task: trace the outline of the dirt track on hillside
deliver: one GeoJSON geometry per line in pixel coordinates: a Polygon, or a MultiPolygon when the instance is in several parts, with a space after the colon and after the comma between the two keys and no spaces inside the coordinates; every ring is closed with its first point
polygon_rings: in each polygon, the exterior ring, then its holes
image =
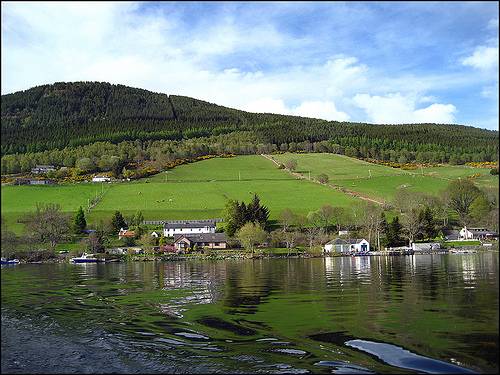
{"type": "MultiPolygon", "coordinates": [[[[316,180],[309,180],[314,182],[318,184],[326,186],[346,194],[360,199],[362,200],[371,202],[380,205],[385,204],[382,202],[366,196],[357,192],[332,184],[322,184],[316,180]]],[[[302,175],[302,174],[285,169],[288,173],[294,176],[298,179],[308,180],[309,179],[302,175]]],[[[278,166],[280,165],[271,155],[260,154],[265,158],[273,162],[278,166]]]]}

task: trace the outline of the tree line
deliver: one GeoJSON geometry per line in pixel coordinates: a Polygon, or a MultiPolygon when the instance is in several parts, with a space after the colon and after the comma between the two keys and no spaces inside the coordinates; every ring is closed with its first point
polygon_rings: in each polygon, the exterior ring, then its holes
{"type": "Polygon", "coordinates": [[[160,140],[182,142],[195,139],[197,143],[211,138],[216,144],[222,140],[218,136],[236,133],[250,133],[252,140],[232,147],[236,154],[255,153],[264,150],[319,152],[333,152],[351,156],[395,161],[417,161],[462,163],[472,161],[498,161],[498,132],[457,125],[432,124],[380,125],[330,121],[285,115],[249,113],[182,96],[160,94],[119,85],[90,82],[76,82],[39,86],[28,90],[2,96],[1,111],[1,155],[38,153],[43,151],[76,147],[103,141],[115,143],[140,141],[141,145],[160,140]]]}
{"type": "MultiPolygon", "coordinates": [[[[115,144],[111,142],[96,142],[88,145],[75,147],[68,147],[40,152],[4,155],[1,159],[1,174],[27,173],[37,164],[50,164],[59,167],[77,168],[81,173],[112,171],[116,177],[120,175],[127,164],[137,162],[148,162],[153,167],[160,171],[169,163],[180,159],[211,155],[233,154],[238,155],[261,154],[267,154],[275,152],[310,152],[333,153],[360,158],[368,158],[397,163],[422,162],[461,164],[469,161],[494,160],[495,149],[486,147],[477,153],[464,153],[445,148],[439,151],[422,151],[412,152],[405,149],[397,150],[382,148],[379,152],[377,148],[362,146],[345,146],[329,141],[288,143],[279,145],[264,143],[252,132],[234,132],[226,134],[182,140],[170,140],[126,141],[115,144]]],[[[63,177],[69,171],[62,169],[51,177],[63,177]]],[[[351,138],[351,142],[361,142],[362,138],[351,138]]]]}

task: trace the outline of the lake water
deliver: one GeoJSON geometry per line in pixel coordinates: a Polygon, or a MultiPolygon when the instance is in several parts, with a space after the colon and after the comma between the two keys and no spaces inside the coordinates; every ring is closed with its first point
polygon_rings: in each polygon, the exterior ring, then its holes
{"type": "Polygon", "coordinates": [[[498,371],[498,320],[499,316],[498,253],[475,254],[297,259],[273,259],[218,261],[144,262],[105,264],[55,264],[7,266],[1,269],[2,327],[2,373],[43,372],[86,372],[267,373],[494,373],[498,371]]]}

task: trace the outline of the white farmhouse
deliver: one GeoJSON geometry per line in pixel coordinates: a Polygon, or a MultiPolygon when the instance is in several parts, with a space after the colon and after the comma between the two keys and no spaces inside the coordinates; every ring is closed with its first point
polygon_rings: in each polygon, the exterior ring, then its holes
{"type": "Polygon", "coordinates": [[[203,233],[215,233],[216,227],[216,222],[212,219],[207,220],[199,220],[177,221],[172,221],[164,223],[164,237],[172,237],[178,235],[205,234],[203,233]]]}
{"type": "Polygon", "coordinates": [[[95,176],[94,178],[93,176],[92,182],[110,182],[111,180],[111,178],[110,177],[102,176],[95,176]]]}

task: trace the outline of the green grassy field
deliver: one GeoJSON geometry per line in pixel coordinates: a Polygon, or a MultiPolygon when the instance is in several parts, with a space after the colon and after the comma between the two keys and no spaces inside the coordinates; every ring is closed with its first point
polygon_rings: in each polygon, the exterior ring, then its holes
{"type": "MultiPolygon", "coordinates": [[[[274,163],[260,156],[253,155],[230,158],[216,158],[180,166],[168,172],[144,179],[127,183],[99,184],[85,183],[49,186],[1,186],[1,211],[9,228],[17,232],[22,231],[22,224],[17,224],[17,219],[27,212],[33,211],[37,203],[59,203],[65,212],[74,213],[80,205],[86,208],[88,200],[100,193],[103,186],[105,192],[101,201],[86,217],[91,224],[102,218],[109,218],[116,209],[129,216],[140,209],[148,220],[182,219],[197,219],[219,217],[228,198],[249,201],[254,193],[259,195],[263,203],[270,208],[271,219],[276,219],[285,207],[304,214],[325,204],[344,207],[360,200],[333,189],[307,180],[298,180],[286,171],[278,169],[274,163]]],[[[449,184],[450,178],[463,177],[476,173],[483,174],[475,180],[479,186],[493,189],[498,187],[498,176],[489,176],[489,170],[456,166],[425,168],[421,171],[406,171],[369,163],[339,155],[329,154],[284,154],[273,156],[282,162],[292,157],[298,161],[298,171],[307,177],[310,169],[312,178],[321,173],[328,174],[332,183],[376,199],[390,201],[398,188],[403,187],[416,191],[437,194],[449,184]]]]}
{"type": "MultiPolygon", "coordinates": [[[[260,156],[241,156],[234,158],[217,158],[178,167],[168,173],[168,183],[163,173],[147,179],[126,183],[106,184],[107,189],[102,200],[87,216],[90,223],[106,217],[110,217],[115,210],[120,210],[125,216],[141,210],[146,219],[197,219],[219,217],[227,199],[237,199],[249,202],[254,193],[258,194],[262,202],[269,207],[271,219],[277,219],[282,209],[289,208],[304,214],[325,204],[337,206],[350,206],[356,199],[324,186],[312,182],[297,180],[284,171],[279,169],[270,161],[260,156]]],[[[2,186],[2,213],[12,230],[20,231],[23,227],[15,222],[19,216],[34,209],[36,202],[55,202],[60,204],[65,212],[74,212],[81,205],[86,206],[87,199],[100,191],[101,185],[84,184],[35,187],[36,186],[2,186]]]]}
{"type": "Polygon", "coordinates": [[[64,212],[76,212],[79,206],[86,207],[89,200],[101,191],[101,186],[88,183],[78,183],[80,184],[45,186],[1,186],[1,214],[5,219],[9,228],[17,232],[22,231],[23,225],[17,223],[17,219],[23,215],[35,209],[37,203],[58,203],[64,212]]]}
{"type": "Polygon", "coordinates": [[[355,200],[339,192],[311,182],[297,180],[284,171],[277,169],[273,163],[260,156],[242,156],[235,158],[218,158],[181,166],[165,174],[161,173],[153,177],[133,183],[113,185],[102,201],[92,212],[91,218],[101,217],[120,207],[122,212],[130,214],[140,209],[146,218],[157,219],[186,219],[219,217],[227,199],[250,201],[254,193],[258,194],[264,204],[268,206],[271,212],[271,218],[277,218],[283,209],[291,208],[300,213],[306,213],[327,203],[339,206],[348,206],[355,200]]]}
{"type": "Polygon", "coordinates": [[[288,153],[272,156],[281,163],[291,159],[297,160],[297,172],[308,178],[311,173],[311,179],[322,173],[328,175],[331,183],[376,199],[390,201],[394,198],[395,191],[399,188],[407,188],[414,191],[437,194],[444,189],[452,179],[463,178],[476,174],[482,174],[474,181],[481,187],[498,188],[498,176],[489,175],[489,169],[467,167],[469,166],[447,166],[424,168],[416,170],[408,171],[370,163],[341,155],[316,153],[312,154],[293,154],[288,153]]]}

